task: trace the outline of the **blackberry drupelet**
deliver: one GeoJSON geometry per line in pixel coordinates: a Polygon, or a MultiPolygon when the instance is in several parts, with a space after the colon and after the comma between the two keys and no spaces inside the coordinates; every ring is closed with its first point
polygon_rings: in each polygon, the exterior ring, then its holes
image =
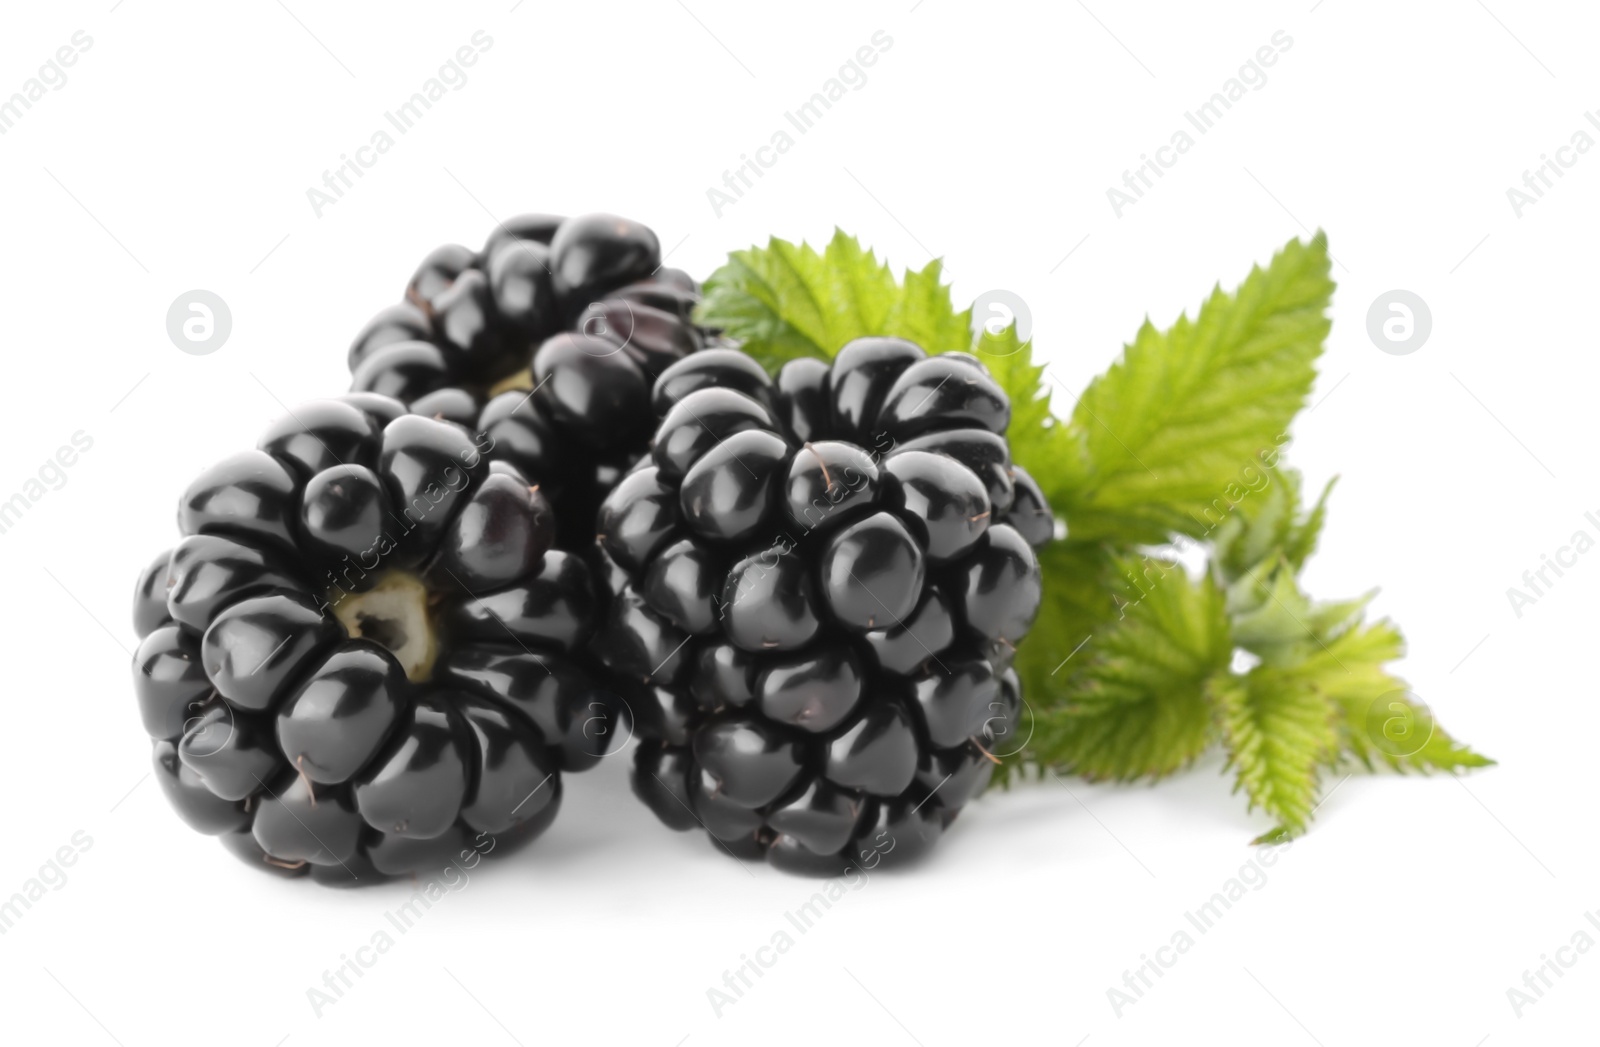
{"type": "Polygon", "coordinates": [[[302,405],[264,434],[257,449],[222,460],[193,482],[179,503],[180,542],[146,567],[136,586],[134,686],[161,787],[184,821],[260,865],[344,882],[432,870],[527,843],[549,826],[561,803],[560,771],[585,769],[603,756],[621,707],[617,697],[599,685],[584,649],[602,605],[596,582],[582,557],[553,548],[554,517],[543,490],[511,464],[488,460],[493,440],[453,422],[414,414],[386,395],[355,393],[302,405]]]}
{"type": "Polygon", "coordinates": [[[772,379],[743,353],[713,348],[673,365],[655,384],[652,407],[663,417],[648,457],[625,476],[601,507],[598,542],[621,580],[596,645],[617,677],[629,680],[638,735],[633,789],[668,826],[705,829],[727,850],[800,872],[824,874],[910,859],[925,851],[992,775],[994,744],[1015,732],[1022,695],[1010,658],[1038,612],[1042,583],[1034,548],[1052,539],[1055,524],[1035,481],[1009,461],[1009,401],[978,358],[956,352],[932,357],[900,338],[863,338],[846,345],[832,362],[797,358],[772,379]]]}
{"type": "Polygon", "coordinates": [[[587,550],[598,501],[645,448],[654,422],[648,410],[650,385],[668,366],[702,347],[706,336],[690,321],[699,290],[686,272],[662,267],[659,241],[647,227],[613,215],[593,214],[569,218],[530,213],[499,225],[479,252],[456,244],[439,247],[425,258],[406,287],[405,300],[378,313],[355,338],[348,354],[354,389],[396,397],[416,412],[495,432],[523,471],[540,478],[556,512],[558,549],[587,550]]]}

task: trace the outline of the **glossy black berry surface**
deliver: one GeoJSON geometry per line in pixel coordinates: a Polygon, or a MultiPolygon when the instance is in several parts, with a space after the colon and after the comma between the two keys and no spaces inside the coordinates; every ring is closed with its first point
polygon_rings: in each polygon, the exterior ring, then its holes
{"type": "Polygon", "coordinates": [[[715,347],[675,363],[655,382],[650,401],[660,420],[650,451],[613,489],[598,513],[598,544],[623,582],[595,644],[639,706],[634,791],[673,829],[705,828],[723,849],[798,872],[825,875],[911,859],[925,852],[991,776],[997,755],[1011,754],[1022,699],[1011,659],[1038,611],[1042,579],[1034,549],[1053,539],[1055,523],[1035,482],[1011,463],[1005,437],[1011,406],[980,360],[963,355],[931,356],[904,339],[864,338],[844,346],[833,361],[794,359],[772,379],[743,354],[715,347]]]}
{"type": "MultiPolygon", "coordinates": [[[[663,267],[659,240],[647,226],[611,214],[591,214],[567,218],[530,213],[497,226],[480,251],[449,244],[427,254],[405,287],[404,301],[380,311],[358,334],[348,352],[353,389],[397,398],[417,413],[494,432],[503,457],[529,476],[538,476],[555,514],[557,548],[586,551],[592,543],[592,520],[601,498],[644,450],[655,425],[649,390],[663,371],[704,346],[708,338],[689,319],[699,299],[697,284],[683,272],[663,267]]],[[[339,419],[320,420],[339,438],[347,434],[339,419]]]]}
{"type": "MultiPolygon", "coordinates": [[[[302,405],[264,434],[258,449],[227,458],[201,474],[179,501],[180,542],[145,568],[136,582],[133,621],[141,642],[132,665],[135,696],[162,788],[182,819],[262,867],[349,883],[437,869],[532,840],[553,820],[563,792],[559,773],[593,766],[618,735],[624,707],[587,649],[605,604],[601,584],[584,558],[555,548],[555,513],[537,478],[492,457],[494,438],[442,417],[408,413],[400,402],[369,392],[302,405]]],[[[444,251],[415,282],[416,294],[435,293],[464,256],[444,251]]]]}

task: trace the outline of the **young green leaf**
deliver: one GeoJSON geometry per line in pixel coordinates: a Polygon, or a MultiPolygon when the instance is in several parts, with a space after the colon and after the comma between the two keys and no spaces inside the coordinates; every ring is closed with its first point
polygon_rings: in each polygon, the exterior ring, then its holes
{"type": "Polygon", "coordinates": [[[1214,546],[1213,562],[1224,582],[1231,583],[1281,555],[1295,573],[1299,571],[1314,550],[1325,518],[1327,501],[1337,478],[1330,480],[1309,514],[1301,509],[1302,478],[1297,470],[1281,465],[1253,472],[1243,496],[1235,502],[1209,536],[1214,546]]]}
{"type": "Polygon", "coordinates": [[[1270,562],[1234,584],[1227,592],[1229,612],[1233,623],[1235,643],[1269,664],[1289,664],[1299,659],[1302,647],[1321,644],[1355,625],[1366,606],[1376,594],[1375,590],[1353,600],[1319,603],[1305,595],[1287,562],[1281,556],[1276,562],[1270,562]]]}

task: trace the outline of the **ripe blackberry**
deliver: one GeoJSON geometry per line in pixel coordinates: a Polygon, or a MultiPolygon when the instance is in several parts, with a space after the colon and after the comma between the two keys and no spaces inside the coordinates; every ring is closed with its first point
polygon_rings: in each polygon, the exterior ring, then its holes
{"type": "Polygon", "coordinates": [[[566,219],[532,213],[499,225],[479,252],[456,244],[437,248],[424,259],[406,287],[405,300],[378,313],[355,338],[348,354],[354,389],[397,397],[418,413],[446,418],[494,432],[527,475],[540,477],[557,515],[557,548],[588,549],[595,511],[603,494],[644,450],[654,423],[648,409],[650,383],[671,364],[702,347],[704,336],[690,320],[699,289],[687,274],[661,266],[659,241],[647,227],[613,215],[593,214],[566,219]]]}
{"type": "Polygon", "coordinates": [[[435,870],[528,842],[550,825],[561,802],[560,770],[583,770],[603,756],[621,705],[596,683],[584,649],[601,605],[590,569],[579,555],[552,549],[554,518],[544,492],[510,463],[488,461],[493,441],[453,422],[412,414],[389,396],[355,393],[302,405],[264,434],[257,449],[225,458],[193,482],[179,504],[180,542],[145,568],[136,585],[134,687],[162,787],[181,817],[198,831],[223,837],[230,850],[280,870],[344,881],[435,870]]]}
{"type": "Polygon", "coordinates": [[[1036,483],[1008,459],[1009,400],[976,357],[955,353],[933,356],[898,338],[862,338],[847,344],[833,361],[795,359],[772,380],[750,358],[732,350],[708,349],[669,368],[655,384],[653,406],[663,417],[648,457],[622,479],[600,509],[598,542],[623,579],[597,643],[612,671],[639,690],[630,700],[641,739],[632,779],[636,793],[673,829],[704,828],[729,851],[818,875],[912,858],[926,849],[992,775],[992,743],[1014,731],[1022,695],[1010,659],[1039,608],[1041,576],[1033,548],[1052,539],[1054,522],[1036,483]]]}

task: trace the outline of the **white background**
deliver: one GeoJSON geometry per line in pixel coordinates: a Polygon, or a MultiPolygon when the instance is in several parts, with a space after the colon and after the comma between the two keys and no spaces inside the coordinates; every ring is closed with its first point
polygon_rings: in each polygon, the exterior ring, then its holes
{"type": "Polygon", "coordinates": [[[94,841],[69,876],[0,938],[0,1037],[13,1043],[296,1045],[401,1042],[700,1044],[977,1043],[1567,1044],[1594,1038],[1600,952],[1587,954],[1518,1018],[1506,991],[1584,928],[1596,894],[1594,614],[1600,554],[1585,556],[1518,618],[1505,593],[1600,511],[1595,479],[1595,249],[1600,156],[1587,155],[1519,218],[1505,194],[1600,107],[1588,5],[1493,1],[1158,4],[915,1],[790,5],[663,0],[624,5],[548,3],[229,4],[102,0],[9,7],[0,36],[0,97],[15,90],[79,29],[94,40],[68,75],[0,139],[0,283],[7,309],[0,497],[16,492],[77,429],[94,445],[0,542],[7,644],[0,897],[20,888],[79,829],[94,841]],[[252,443],[285,404],[344,389],[347,340],[437,242],[479,243],[496,219],[522,211],[617,211],[653,225],[675,264],[705,276],[726,252],[774,234],[821,241],[839,224],[900,265],[946,257],[959,301],[1002,287],[1031,304],[1037,349],[1072,390],[1106,366],[1146,314],[1162,326],[1298,234],[1328,229],[1340,284],[1323,371],[1290,457],[1314,485],[1343,474],[1310,587],[1327,598],[1384,586],[1374,608],[1408,631],[1406,675],[1448,728],[1501,762],[1465,780],[1339,776],[1309,835],[1137,1004],[1116,1015],[1106,993],[1256,854],[1245,843],[1262,829],[1213,759],[1155,788],[1044,784],[976,801],[926,865],[851,892],[719,1018],[705,992],[779,930],[816,885],[722,857],[699,835],[668,833],[627,793],[625,755],[568,781],[565,810],[542,841],[440,902],[339,1002],[315,1016],[306,990],[373,936],[410,885],[345,892],[264,877],[177,822],[154,784],[128,681],[129,595],[136,572],[173,538],[175,496],[205,463],[252,443]],[[493,48],[342,200],[316,217],[305,193],[480,28],[493,48]],[[1268,76],[1121,218],[1105,194],[1280,29],[1294,41],[1268,76]],[[719,218],[706,194],[880,28],[894,41],[869,75],[719,218]],[[180,354],[164,330],[168,304],[192,287],[216,291],[232,306],[233,335],[213,356],[180,354]],[[1368,305],[1394,287],[1421,294],[1434,316],[1431,339],[1409,357],[1381,353],[1365,333],[1368,305]]]}

